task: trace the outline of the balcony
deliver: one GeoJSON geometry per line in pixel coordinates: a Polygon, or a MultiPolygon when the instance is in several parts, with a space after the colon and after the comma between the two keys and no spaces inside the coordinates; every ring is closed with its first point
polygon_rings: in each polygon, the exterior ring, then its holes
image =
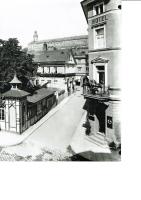
{"type": "Polygon", "coordinates": [[[83,94],[85,98],[96,99],[102,101],[108,101],[110,93],[109,91],[109,87],[105,87],[105,85],[99,84],[91,84],[88,86],[84,86],[83,90],[83,94]]]}

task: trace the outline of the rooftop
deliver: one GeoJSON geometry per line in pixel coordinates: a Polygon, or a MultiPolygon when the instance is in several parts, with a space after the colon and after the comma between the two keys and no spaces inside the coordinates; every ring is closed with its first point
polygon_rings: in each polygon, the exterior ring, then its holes
{"type": "Polygon", "coordinates": [[[27,98],[28,102],[33,103],[35,103],[45,98],[50,96],[51,95],[56,91],[58,90],[55,88],[42,88],[38,90],[35,92],[36,93],[31,96],[28,96],[27,98]]]}
{"type": "Polygon", "coordinates": [[[12,90],[12,89],[2,94],[3,97],[12,98],[21,98],[29,95],[30,93],[27,92],[22,90],[16,89],[18,90],[12,90]]]}
{"type": "Polygon", "coordinates": [[[17,77],[15,73],[13,80],[12,78],[11,82],[8,83],[12,84],[21,84],[22,83],[17,77]]]}
{"type": "MultiPolygon", "coordinates": [[[[84,39],[88,39],[88,35],[81,35],[79,36],[74,36],[68,37],[58,38],[52,39],[40,40],[36,42],[36,43],[40,44],[39,43],[47,42],[51,42],[64,41],[75,40],[84,39]]],[[[35,43],[34,41],[30,43],[29,44],[35,43]]]]}
{"type": "Polygon", "coordinates": [[[68,62],[70,59],[70,55],[72,54],[71,50],[65,49],[60,49],[62,50],[57,50],[42,52],[42,53],[35,56],[34,61],[34,62],[45,63],[59,63],[57,64],[61,63],[60,64],[68,62]]]}

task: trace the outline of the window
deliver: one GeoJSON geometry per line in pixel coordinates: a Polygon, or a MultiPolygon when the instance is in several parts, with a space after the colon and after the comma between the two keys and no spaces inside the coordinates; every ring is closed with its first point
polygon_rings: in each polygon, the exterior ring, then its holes
{"type": "Polygon", "coordinates": [[[25,118],[26,114],[25,113],[26,109],[24,103],[22,106],[22,125],[26,124],[25,123],[25,118]]]}
{"type": "Polygon", "coordinates": [[[98,14],[102,14],[103,12],[103,5],[102,3],[99,7],[99,11],[100,13],[98,14]]]}
{"type": "Polygon", "coordinates": [[[98,15],[103,13],[104,11],[104,4],[102,3],[103,4],[95,5],[93,9],[94,15],[98,15]]]}
{"type": "Polygon", "coordinates": [[[96,66],[97,70],[97,82],[100,84],[105,85],[105,67],[103,66],[96,66]]]}
{"type": "Polygon", "coordinates": [[[13,84],[13,88],[15,89],[16,88],[16,84],[13,84]]]}
{"type": "Polygon", "coordinates": [[[0,108],[0,120],[4,120],[5,118],[4,108],[0,108]]]}
{"type": "Polygon", "coordinates": [[[39,80],[36,80],[36,85],[39,85],[39,80]]]}
{"type": "Polygon", "coordinates": [[[42,102],[43,109],[47,108],[46,107],[46,99],[43,99],[42,102]]]}
{"type": "Polygon", "coordinates": [[[37,105],[37,112],[39,115],[42,111],[42,106],[40,101],[37,105]]]}
{"type": "Polygon", "coordinates": [[[100,14],[99,13],[99,7],[97,6],[95,7],[96,15],[100,14]]]}
{"type": "Polygon", "coordinates": [[[81,59],[77,59],[77,64],[81,64],[81,59]]]}
{"type": "Polygon", "coordinates": [[[54,67],[54,73],[57,73],[57,67],[54,67]]]}
{"type": "Polygon", "coordinates": [[[78,71],[80,72],[81,71],[81,67],[78,67],[78,71]]]}
{"type": "Polygon", "coordinates": [[[94,49],[104,48],[105,46],[105,42],[104,31],[104,27],[96,29],[94,29],[94,49]]]}

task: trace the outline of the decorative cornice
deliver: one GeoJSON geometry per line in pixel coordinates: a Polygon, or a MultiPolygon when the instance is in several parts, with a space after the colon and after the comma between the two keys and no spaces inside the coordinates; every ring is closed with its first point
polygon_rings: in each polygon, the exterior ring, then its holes
{"type": "Polygon", "coordinates": [[[109,61],[110,60],[100,57],[98,57],[94,59],[91,61],[91,64],[96,63],[108,63],[109,61]]]}

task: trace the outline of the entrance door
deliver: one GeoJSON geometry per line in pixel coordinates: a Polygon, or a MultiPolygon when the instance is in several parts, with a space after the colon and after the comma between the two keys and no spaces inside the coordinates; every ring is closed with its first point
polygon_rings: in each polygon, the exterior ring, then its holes
{"type": "Polygon", "coordinates": [[[104,133],[105,133],[105,115],[106,109],[105,105],[100,103],[97,107],[96,110],[96,115],[98,119],[99,123],[99,132],[104,133]]]}
{"type": "Polygon", "coordinates": [[[105,85],[105,72],[101,71],[100,73],[99,71],[99,83],[103,85],[105,85]]]}
{"type": "Polygon", "coordinates": [[[11,106],[9,109],[9,125],[10,131],[16,131],[16,110],[14,106],[11,106]]]}

